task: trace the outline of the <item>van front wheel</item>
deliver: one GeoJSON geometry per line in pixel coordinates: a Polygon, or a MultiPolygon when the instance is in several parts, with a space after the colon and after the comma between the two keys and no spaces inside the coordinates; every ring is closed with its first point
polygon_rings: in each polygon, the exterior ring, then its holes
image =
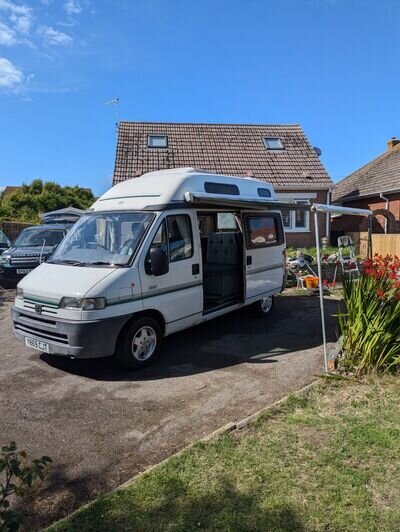
{"type": "Polygon", "coordinates": [[[262,317],[268,316],[272,311],[274,307],[274,296],[267,296],[253,304],[253,308],[257,316],[262,317]]]}
{"type": "Polygon", "coordinates": [[[159,357],[162,340],[162,332],[159,323],[154,319],[150,317],[144,317],[131,322],[126,328],[119,340],[116,351],[116,359],[122,365],[130,369],[138,369],[143,368],[153,363],[159,357]]]}

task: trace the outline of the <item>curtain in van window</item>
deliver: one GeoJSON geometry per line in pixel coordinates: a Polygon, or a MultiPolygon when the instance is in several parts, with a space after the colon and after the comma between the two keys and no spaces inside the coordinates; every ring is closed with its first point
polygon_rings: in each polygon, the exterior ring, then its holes
{"type": "Polygon", "coordinates": [[[192,257],[192,241],[191,224],[189,216],[185,215],[177,215],[175,216],[168,216],[168,232],[169,240],[170,262],[186,259],[192,257]]]}

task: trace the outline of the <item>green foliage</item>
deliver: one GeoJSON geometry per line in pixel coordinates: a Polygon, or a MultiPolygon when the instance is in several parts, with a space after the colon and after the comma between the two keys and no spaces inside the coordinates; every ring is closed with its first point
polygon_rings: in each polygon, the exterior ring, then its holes
{"type": "MultiPolygon", "coordinates": [[[[287,247],[287,256],[290,257],[295,257],[297,254],[297,252],[302,251],[303,254],[312,256],[312,257],[316,258],[317,254],[316,247],[302,248],[298,248],[290,247],[291,246],[287,247]]],[[[321,248],[321,255],[322,257],[331,255],[338,252],[338,248],[333,246],[329,246],[325,248],[321,248]]]]}
{"type": "Polygon", "coordinates": [[[63,187],[54,182],[44,182],[40,179],[36,179],[29,185],[25,184],[18,190],[0,197],[0,220],[7,220],[36,223],[40,221],[39,215],[43,213],[71,206],[76,208],[87,209],[94,201],[94,197],[91,191],[77,186],[72,187],[68,186],[63,187]]]}
{"type": "Polygon", "coordinates": [[[400,282],[398,276],[400,265],[398,259],[375,257],[373,261],[366,261],[363,272],[359,280],[343,279],[343,293],[346,310],[339,312],[339,327],[342,338],[342,354],[341,365],[346,369],[351,369],[358,375],[362,373],[373,371],[386,371],[400,368],[400,282]]]}
{"type": "Polygon", "coordinates": [[[11,509],[10,504],[10,498],[14,496],[21,497],[27,494],[37,480],[43,480],[47,467],[52,461],[49,457],[43,456],[28,463],[26,451],[18,451],[15,441],[10,444],[1,448],[0,461],[0,531],[16,531],[22,523],[22,516],[17,512],[11,509]]]}

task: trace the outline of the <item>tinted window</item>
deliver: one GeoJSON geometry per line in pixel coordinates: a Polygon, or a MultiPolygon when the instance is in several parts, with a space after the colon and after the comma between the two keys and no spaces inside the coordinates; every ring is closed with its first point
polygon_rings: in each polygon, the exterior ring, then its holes
{"type": "Polygon", "coordinates": [[[263,216],[260,215],[256,216],[247,216],[247,235],[248,247],[251,248],[266,247],[266,246],[278,243],[278,239],[279,237],[278,232],[277,217],[268,215],[263,216]]]}
{"type": "Polygon", "coordinates": [[[258,194],[260,197],[269,198],[271,197],[271,193],[269,189],[265,188],[258,188],[258,194]]]}
{"type": "Polygon", "coordinates": [[[167,216],[168,237],[168,241],[170,257],[170,263],[174,262],[192,257],[193,252],[192,235],[190,218],[186,215],[167,216]]]}
{"type": "Polygon", "coordinates": [[[20,247],[27,247],[34,246],[32,247],[43,246],[55,246],[59,244],[63,239],[65,234],[63,230],[52,230],[41,228],[36,228],[34,229],[25,229],[19,236],[15,242],[15,246],[20,247]]]}
{"type": "Polygon", "coordinates": [[[206,192],[211,193],[219,194],[234,195],[239,195],[239,189],[237,185],[221,183],[206,182],[204,186],[206,192]]]}

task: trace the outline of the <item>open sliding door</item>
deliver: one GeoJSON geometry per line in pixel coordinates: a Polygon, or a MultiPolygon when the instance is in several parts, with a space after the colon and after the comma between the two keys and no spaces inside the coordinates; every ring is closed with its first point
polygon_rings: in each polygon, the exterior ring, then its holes
{"type": "Polygon", "coordinates": [[[285,258],[284,254],[285,246],[285,241],[283,228],[280,213],[265,211],[263,212],[257,211],[242,212],[244,231],[244,239],[246,278],[246,299],[252,299],[256,300],[268,295],[280,292],[284,281],[285,263],[285,258]]]}

